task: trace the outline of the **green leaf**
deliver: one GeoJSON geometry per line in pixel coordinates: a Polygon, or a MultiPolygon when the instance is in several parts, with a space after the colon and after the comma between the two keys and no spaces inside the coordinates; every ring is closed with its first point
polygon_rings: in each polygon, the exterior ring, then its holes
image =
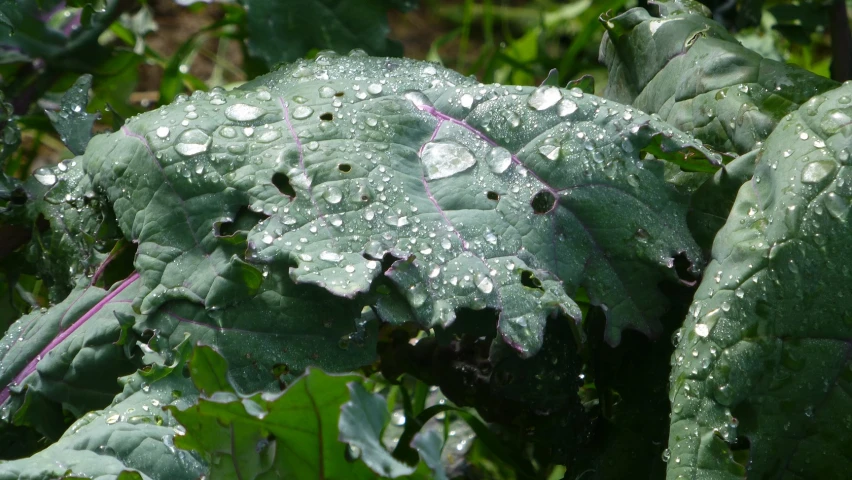
{"type": "Polygon", "coordinates": [[[612,18],[602,17],[601,21],[608,30],[601,47],[600,60],[608,65],[610,77],[605,94],[607,98],[630,104],[645,112],[656,113],[676,127],[690,132],[697,138],[719,150],[744,153],[753,149],[769,135],[782,118],[814,95],[836,87],[837,83],[797,67],[764,58],[742,46],[721,25],[706,17],[707,9],[694,2],[658,1],[662,14],[656,18],[643,9],[635,8],[612,18]]]}
{"type": "Polygon", "coordinates": [[[99,118],[99,114],[91,114],[86,112],[89,92],[92,84],[92,75],[86,74],[79,77],[72,87],[63,94],[59,112],[45,111],[64,144],[76,155],[81,155],[85,150],[88,143],[92,136],[92,128],[95,121],[99,118]]]}
{"type": "Polygon", "coordinates": [[[352,382],[348,384],[350,400],[342,405],[339,417],[339,440],[346,443],[357,451],[361,460],[373,471],[384,477],[395,478],[404,475],[409,475],[415,471],[415,467],[408,465],[393,457],[382,443],[382,433],[390,418],[386,400],[381,395],[368,393],[361,384],[356,382],[352,382]]]}
{"type": "MultiPolygon", "coordinates": [[[[202,452],[210,461],[210,478],[264,478],[271,474],[295,480],[321,478],[376,478],[364,465],[350,463],[345,457],[345,445],[337,441],[337,419],[340,414],[340,408],[348,396],[346,384],[360,379],[353,375],[332,376],[315,369],[311,369],[285,390],[276,394],[257,394],[246,396],[234,394],[233,390],[213,393],[199,399],[197,403],[188,408],[167,407],[168,411],[185,427],[186,434],[175,438],[176,447],[202,452]]],[[[205,364],[213,369],[203,372],[205,376],[224,376],[222,359],[205,364]]],[[[215,353],[208,348],[206,355],[215,353]]]]}
{"type": "Polygon", "coordinates": [[[122,331],[115,314],[133,317],[133,313],[127,302],[133,298],[138,276],[134,276],[117,285],[109,292],[82,281],[63,302],[46,311],[38,311],[22,317],[11,326],[0,342],[0,416],[1,421],[31,426],[49,438],[57,438],[65,428],[61,410],[66,410],[76,417],[106,404],[118,391],[115,378],[133,371],[133,365],[116,343],[122,331]]]}
{"type": "Polygon", "coordinates": [[[176,351],[169,353],[174,359],[166,363],[154,365],[121,379],[124,389],[107,408],[89,413],[75,422],[57,442],[29,458],[0,463],[0,480],[27,478],[74,478],[195,480],[206,471],[206,466],[193,454],[175,449],[174,436],[182,434],[183,430],[163,407],[186,409],[196,401],[197,394],[189,379],[184,377],[183,370],[190,351],[189,342],[185,341],[176,351]]]}
{"type": "Polygon", "coordinates": [[[843,479],[852,465],[852,456],[846,447],[852,439],[848,413],[852,409],[849,344],[852,308],[846,287],[850,284],[849,257],[849,211],[852,183],[849,173],[852,86],[846,85],[811,99],[779,124],[760,151],[752,180],[741,187],[729,218],[713,244],[713,255],[681,333],[674,356],[670,396],[672,403],[668,478],[766,478],[784,475],[799,478],[843,479]]]}
{"type": "Polygon", "coordinates": [[[240,0],[246,9],[246,25],[249,33],[248,44],[250,54],[260,58],[270,67],[281,62],[291,62],[303,57],[312,50],[332,50],[344,53],[354,49],[361,49],[372,55],[381,56],[399,56],[403,53],[401,44],[386,37],[390,31],[387,21],[387,13],[389,9],[411,10],[417,2],[411,1],[383,0],[313,0],[295,3],[272,0],[240,0]]]}
{"type": "MultiPolygon", "coordinates": [[[[215,311],[247,300],[259,292],[262,270],[291,276],[296,283],[314,284],[344,299],[370,292],[376,278],[386,277],[404,297],[417,321],[425,327],[451,324],[458,308],[494,308],[502,312],[498,328],[504,339],[524,355],[533,355],[540,346],[546,317],[559,313],[580,321],[580,311],[567,294],[583,286],[594,304],[605,306],[609,315],[608,342],[617,343],[623,328],[654,334],[666,302],[654,285],[665,278],[677,281],[672,258],[683,253],[697,271],[701,257],[685,225],[685,199],[663,181],[661,162],[642,160],[643,150],[688,168],[713,171],[719,157],[665,124],[632,109],[613,104],[573,89],[486,86],[430,64],[409,61],[323,55],[314,62],[301,62],[257,80],[236,91],[200,94],[129,121],[119,133],[94,137],[82,165],[97,192],[105,192],[125,236],[139,245],[136,262],[145,290],[135,304],[149,314],[169,300],[187,300],[215,311]],[[256,223],[234,235],[222,226],[238,222],[244,213],[256,223]],[[391,269],[380,268],[387,254],[391,269]]],[[[372,292],[381,313],[385,296],[372,292]]]]}

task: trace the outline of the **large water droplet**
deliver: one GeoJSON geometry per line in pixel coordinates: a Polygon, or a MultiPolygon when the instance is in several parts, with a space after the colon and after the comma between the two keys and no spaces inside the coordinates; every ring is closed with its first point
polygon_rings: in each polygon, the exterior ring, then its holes
{"type": "Polygon", "coordinates": [[[565,99],[558,104],[557,110],[558,116],[563,117],[572,114],[578,110],[578,105],[573,101],[569,99],[565,99]]]}
{"type": "Polygon", "coordinates": [[[222,137],[232,139],[230,138],[235,138],[237,134],[236,130],[232,127],[228,126],[224,126],[220,131],[220,133],[222,137]]]}
{"type": "Polygon", "coordinates": [[[539,147],[539,153],[550,160],[554,160],[558,159],[560,151],[560,146],[550,144],[546,144],[539,147]]]}
{"type": "Polygon", "coordinates": [[[328,86],[322,86],[319,90],[319,96],[322,98],[330,98],[334,96],[336,92],[335,89],[332,88],[328,86]]]}
{"type": "Polygon", "coordinates": [[[483,276],[477,281],[476,285],[477,289],[486,294],[491,293],[494,287],[493,283],[488,276],[483,276]]]}
{"type": "Polygon", "coordinates": [[[444,141],[438,142],[430,142],[425,145],[420,155],[428,179],[438,179],[448,177],[466,170],[475,165],[476,161],[473,155],[466,147],[454,142],[444,141]]]}
{"type": "Polygon", "coordinates": [[[552,86],[542,86],[533,91],[528,98],[528,105],[539,111],[549,109],[558,103],[563,97],[561,90],[559,88],[552,86]]]}
{"type": "Polygon", "coordinates": [[[300,105],[292,111],[292,117],[295,119],[305,119],[311,116],[314,110],[310,107],[305,105],[300,105]]]}
{"type": "Polygon", "coordinates": [[[825,196],[824,197],[824,203],[826,208],[832,216],[840,220],[846,221],[845,220],[850,208],[850,204],[848,199],[833,192],[832,192],[825,196]]]}
{"type": "Polygon", "coordinates": [[[42,167],[34,171],[33,176],[37,181],[43,185],[47,186],[51,186],[55,184],[57,180],[56,176],[50,169],[45,167],[42,167]]]}
{"type": "Polygon", "coordinates": [[[331,186],[323,193],[323,197],[329,204],[335,204],[339,203],[342,199],[342,192],[339,188],[331,186]]]}
{"type": "Polygon", "coordinates": [[[256,120],[264,114],[265,110],[259,107],[241,103],[230,105],[225,111],[225,117],[233,121],[243,122],[256,120]]]}
{"type": "Polygon", "coordinates": [[[410,91],[403,94],[404,98],[412,103],[416,107],[421,110],[426,106],[433,106],[431,101],[423,92],[419,91],[410,91]]]}
{"type": "Polygon", "coordinates": [[[500,174],[506,171],[512,163],[512,154],[506,149],[497,145],[487,154],[486,159],[488,164],[492,172],[500,174]]]}
{"type": "Polygon", "coordinates": [[[189,129],[180,134],[174,148],[180,154],[184,156],[193,156],[207,151],[211,143],[211,139],[207,133],[199,129],[189,129]]]}
{"type": "Polygon", "coordinates": [[[804,167],[801,176],[802,182],[811,184],[820,182],[823,180],[833,172],[836,166],[835,162],[827,161],[816,161],[810,163],[804,167]]]}
{"type": "Polygon", "coordinates": [[[170,131],[169,127],[163,126],[161,126],[157,128],[156,133],[157,137],[161,138],[165,138],[169,136],[170,131]]]}
{"type": "Polygon", "coordinates": [[[328,251],[324,251],[320,253],[319,258],[325,261],[336,263],[341,261],[343,258],[343,256],[335,252],[328,251]]]}

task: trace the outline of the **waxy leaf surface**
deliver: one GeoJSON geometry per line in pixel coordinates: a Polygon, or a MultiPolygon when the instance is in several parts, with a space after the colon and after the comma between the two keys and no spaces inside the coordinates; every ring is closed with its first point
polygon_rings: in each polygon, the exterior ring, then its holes
{"type": "Polygon", "coordinates": [[[713,256],[682,330],[678,333],[679,344],[672,358],[669,479],[809,478],[844,479],[852,467],[850,414],[851,409],[852,305],[847,289],[850,284],[849,212],[852,183],[849,166],[852,145],[852,86],[846,85],[808,100],[798,111],[784,118],[760,150],[753,179],[741,187],[729,218],[713,244],[713,256]]]}
{"type": "Polygon", "coordinates": [[[665,120],[719,150],[744,153],[753,149],[769,135],[783,116],[795,110],[812,96],[836,87],[838,83],[798,67],[767,59],[743,46],[719,24],[707,17],[709,11],[701,5],[692,5],[688,2],[657,1],[662,15],[655,17],[642,8],[635,8],[612,18],[601,18],[608,31],[601,45],[600,60],[607,64],[610,74],[605,96],[617,101],[630,104],[643,111],[658,114],[665,120]]]}

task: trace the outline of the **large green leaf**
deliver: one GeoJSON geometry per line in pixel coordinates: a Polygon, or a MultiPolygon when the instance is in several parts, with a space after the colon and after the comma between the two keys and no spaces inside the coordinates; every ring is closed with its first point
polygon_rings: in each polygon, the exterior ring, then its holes
{"type": "Polygon", "coordinates": [[[658,113],[665,120],[720,150],[745,153],[759,145],[775,127],[782,117],[816,94],[836,87],[837,83],[794,66],[767,59],[744,47],[718,23],[706,17],[710,12],[695,2],[656,1],[661,14],[656,17],[638,7],[612,18],[601,18],[607,32],[601,46],[600,59],[607,64],[610,74],[605,96],[614,100],[630,104],[647,113],[658,113]]]}
{"type": "Polygon", "coordinates": [[[187,341],[169,355],[173,358],[121,379],[124,389],[107,408],[89,413],[75,422],[57,442],[29,458],[0,463],[0,480],[64,478],[95,478],[105,480],[115,479],[194,480],[207,471],[206,465],[193,454],[175,448],[174,439],[185,432],[164,408],[170,405],[184,410],[197,400],[197,392],[183,372],[191,347],[187,341]]]}
{"type": "MultiPolygon", "coordinates": [[[[684,223],[685,199],[662,180],[662,163],[641,160],[645,151],[692,169],[713,171],[712,154],[669,126],[639,112],[572,89],[487,86],[429,64],[411,61],[323,55],[314,62],[299,62],[231,92],[200,93],[128,122],[119,133],[93,138],[82,164],[96,191],[105,191],[125,236],[139,244],[136,262],[145,290],[136,303],[148,314],[170,300],[188,300],[214,311],[253,297],[260,287],[263,272],[287,272],[298,283],[311,283],[347,299],[370,291],[375,279],[386,276],[404,296],[410,317],[384,316],[387,321],[416,320],[425,326],[450,324],[459,307],[500,309],[499,329],[504,339],[528,356],[540,347],[545,318],[559,312],[580,321],[579,310],[566,294],[582,286],[609,314],[608,340],[616,344],[624,327],[654,335],[665,301],[654,286],[663,278],[677,280],[672,258],[681,254],[694,264],[701,260],[684,223]],[[226,230],[246,217],[252,217],[234,233],[226,230]]],[[[379,313],[391,311],[392,299],[377,289],[379,313]]]]}
{"type": "Polygon", "coordinates": [[[849,166],[852,143],[852,86],[846,85],[813,98],[779,124],[759,153],[753,179],[741,188],[728,221],[719,233],[713,247],[713,257],[680,335],[680,342],[673,357],[671,388],[672,413],[668,478],[734,479],[739,478],[846,478],[852,465],[852,455],[847,447],[852,440],[850,350],[852,304],[847,290],[850,284],[849,211],[852,183],[849,166]]]}
{"type": "Polygon", "coordinates": [[[118,343],[122,328],[116,317],[132,317],[133,313],[128,303],[135,295],[134,289],[138,276],[134,276],[115,286],[109,293],[84,281],[61,303],[48,310],[31,313],[15,322],[0,342],[0,419],[14,424],[31,426],[50,438],[57,438],[65,428],[60,407],[77,417],[108,403],[118,391],[117,377],[132,372],[134,367],[118,343]]]}
{"type": "Polygon", "coordinates": [[[271,0],[240,0],[246,9],[246,26],[249,33],[248,40],[249,53],[260,58],[270,67],[281,62],[290,62],[302,58],[312,50],[325,50],[348,51],[358,47],[373,55],[402,56],[402,44],[387,38],[390,29],[387,21],[388,9],[407,11],[416,6],[416,0],[313,0],[298,2],[271,0]]]}
{"type": "Polygon", "coordinates": [[[168,407],[169,412],[185,427],[185,434],[175,439],[177,447],[202,452],[210,461],[210,475],[212,479],[239,478],[245,479],[268,478],[308,479],[323,478],[376,478],[373,473],[361,463],[350,463],[345,456],[346,445],[337,440],[337,422],[341,406],[348,398],[347,383],[361,379],[354,375],[333,376],[316,369],[310,370],[285,390],[277,394],[258,393],[245,396],[239,395],[228,385],[221,357],[208,347],[196,347],[190,361],[193,380],[197,388],[209,392],[189,408],[168,407]],[[199,362],[203,365],[198,368],[194,366],[199,362]]]}

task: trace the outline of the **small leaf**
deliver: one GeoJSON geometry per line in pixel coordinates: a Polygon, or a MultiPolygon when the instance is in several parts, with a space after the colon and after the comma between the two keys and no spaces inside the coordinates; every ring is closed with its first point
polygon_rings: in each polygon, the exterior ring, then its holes
{"type": "Polygon", "coordinates": [[[350,400],[342,406],[339,422],[339,440],[355,447],[360,454],[360,459],[373,471],[382,476],[393,478],[413,473],[416,468],[405,464],[393,457],[382,443],[382,432],[389,421],[389,417],[386,400],[380,395],[368,393],[360,383],[353,382],[348,384],[350,400]]]}
{"type": "Polygon", "coordinates": [[[83,154],[92,136],[92,128],[96,120],[100,118],[100,114],[92,114],[85,112],[89,100],[88,96],[92,83],[92,75],[86,74],[80,77],[70,89],[63,94],[59,112],[45,111],[64,144],[76,155],[83,154]]]}

